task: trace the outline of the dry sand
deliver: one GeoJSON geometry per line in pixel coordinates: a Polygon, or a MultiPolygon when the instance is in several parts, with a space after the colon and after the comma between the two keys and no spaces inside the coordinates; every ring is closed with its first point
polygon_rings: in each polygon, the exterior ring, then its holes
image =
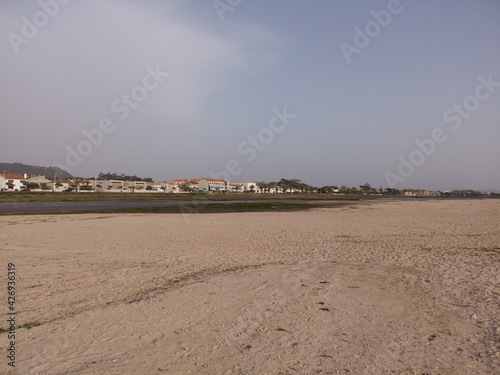
{"type": "Polygon", "coordinates": [[[499,264],[500,238],[500,201],[496,200],[381,202],[297,212],[203,214],[197,215],[149,214],[32,216],[5,216],[0,218],[1,290],[1,328],[7,328],[7,262],[16,263],[18,324],[40,321],[41,326],[16,330],[16,368],[13,372],[7,364],[7,333],[1,334],[0,374],[386,374],[499,374],[500,370],[499,264]]]}

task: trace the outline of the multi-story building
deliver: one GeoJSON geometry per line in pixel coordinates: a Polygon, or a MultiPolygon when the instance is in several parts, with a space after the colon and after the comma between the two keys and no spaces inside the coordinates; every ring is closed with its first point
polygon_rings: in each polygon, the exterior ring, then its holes
{"type": "Polygon", "coordinates": [[[197,180],[199,184],[199,191],[208,192],[223,192],[228,191],[228,188],[230,184],[229,181],[221,179],[209,179],[203,178],[199,180],[197,180]]]}
{"type": "Polygon", "coordinates": [[[96,190],[99,191],[103,191],[122,190],[124,186],[124,182],[120,180],[97,180],[96,183],[96,190]]]}
{"type": "Polygon", "coordinates": [[[146,190],[147,186],[147,182],[141,181],[124,181],[123,183],[123,187],[128,189],[129,190],[146,190]]]}
{"type": "Polygon", "coordinates": [[[242,192],[242,186],[238,183],[230,183],[228,186],[228,192],[237,193],[242,192]]]}
{"type": "Polygon", "coordinates": [[[168,182],[177,187],[179,191],[219,192],[251,192],[260,193],[261,190],[257,184],[252,182],[242,183],[231,183],[227,180],[221,179],[201,178],[203,179],[178,179],[168,182]]]}

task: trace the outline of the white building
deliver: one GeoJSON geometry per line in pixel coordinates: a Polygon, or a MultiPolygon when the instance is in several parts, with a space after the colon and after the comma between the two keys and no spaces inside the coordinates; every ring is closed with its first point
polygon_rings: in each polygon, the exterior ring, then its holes
{"type": "Polygon", "coordinates": [[[160,182],[150,182],[149,185],[150,186],[152,187],[153,191],[157,191],[161,192],[163,191],[162,187],[163,187],[160,182]]]}
{"type": "Polygon", "coordinates": [[[241,185],[238,183],[230,183],[228,187],[228,191],[234,193],[238,193],[243,191],[241,185]]]}
{"type": "Polygon", "coordinates": [[[56,192],[60,192],[70,188],[71,184],[73,184],[73,182],[69,180],[57,180],[53,181],[49,181],[47,184],[51,189],[52,191],[56,192]]]}
{"type": "Polygon", "coordinates": [[[124,181],[123,183],[124,191],[126,187],[127,189],[128,190],[146,190],[147,186],[147,182],[141,181],[124,181]]]}
{"type": "Polygon", "coordinates": [[[19,191],[26,188],[27,176],[26,174],[0,174],[0,190],[19,191]]]}
{"type": "Polygon", "coordinates": [[[227,180],[221,179],[201,178],[203,179],[177,179],[169,182],[172,186],[176,186],[180,192],[187,190],[203,192],[250,192],[258,193],[262,192],[257,183],[252,182],[240,183],[231,183],[227,180]],[[187,186],[190,189],[186,189],[187,186]]]}
{"type": "Polygon", "coordinates": [[[278,186],[272,186],[265,188],[259,187],[259,192],[265,193],[276,194],[281,194],[284,192],[282,188],[278,186]]]}
{"type": "Polygon", "coordinates": [[[159,183],[162,189],[165,193],[178,193],[179,191],[179,186],[171,182],[161,182],[159,183]]]}
{"type": "Polygon", "coordinates": [[[168,183],[170,184],[174,187],[176,187],[175,192],[185,192],[188,190],[199,191],[203,191],[202,186],[201,188],[200,183],[201,179],[177,179],[170,182],[168,183]]]}
{"type": "Polygon", "coordinates": [[[179,192],[183,192],[188,186],[189,190],[203,192],[221,192],[226,191],[229,185],[228,181],[220,179],[207,179],[203,178],[201,179],[177,179],[170,182],[170,183],[178,187],[179,192]]]}
{"type": "Polygon", "coordinates": [[[246,183],[240,183],[241,187],[241,191],[246,192],[251,192],[260,193],[261,191],[259,187],[256,183],[252,182],[248,182],[246,183]]]}
{"type": "Polygon", "coordinates": [[[47,184],[52,181],[48,179],[44,176],[40,175],[36,176],[32,176],[27,179],[28,182],[31,183],[39,183],[37,184],[47,183],[47,184]]]}
{"type": "Polygon", "coordinates": [[[96,191],[113,191],[122,190],[124,186],[124,182],[120,180],[97,180],[96,183],[96,191]]]}
{"type": "Polygon", "coordinates": [[[203,178],[197,181],[199,181],[199,189],[200,191],[209,192],[224,192],[228,190],[229,185],[229,181],[221,179],[209,179],[203,178]]]}

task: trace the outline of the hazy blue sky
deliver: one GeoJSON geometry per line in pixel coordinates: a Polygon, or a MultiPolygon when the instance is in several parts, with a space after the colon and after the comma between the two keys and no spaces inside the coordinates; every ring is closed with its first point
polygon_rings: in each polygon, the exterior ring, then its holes
{"type": "Polygon", "coordinates": [[[329,184],[356,186],[368,182],[377,187],[445,189],[457,188],[500,189],[500,4],[499,0],[467,1],[382,1],[230,0],[210,1],[45,0],[37,1],[0,1],[0,161],[48,166],[58,162],[74,175],[89,177],[107,171],[164,179],[210,177],[223,170],[235,181],[268,181],[295,177],[317,187],[329,184]],[[94,140],[92,145],[83,130],[94,140]]]}

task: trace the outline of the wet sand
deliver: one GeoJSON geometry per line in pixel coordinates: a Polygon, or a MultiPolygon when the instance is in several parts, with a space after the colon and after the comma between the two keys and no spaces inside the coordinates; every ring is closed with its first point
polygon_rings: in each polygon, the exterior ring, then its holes
{"type": "MultiPolygon", "coordinates": [[[[5,354],[0,361],[0,374],[381,374],[491,374],[500,373],[499,263],[500,241],[500,201],[496,200],[451,201],[373,202],[295,212],[200,214],[106,214],[0,217],[0,251],[5,276],[1,276],[2,328],[7,329],[7,263],[16,264],[17,324],[40,322],[38,327],[16,330],[16,369],[12,371],[5,354]]],[[[1,352],[7,353],[7,333],[1,333],[1,352]]]]}

